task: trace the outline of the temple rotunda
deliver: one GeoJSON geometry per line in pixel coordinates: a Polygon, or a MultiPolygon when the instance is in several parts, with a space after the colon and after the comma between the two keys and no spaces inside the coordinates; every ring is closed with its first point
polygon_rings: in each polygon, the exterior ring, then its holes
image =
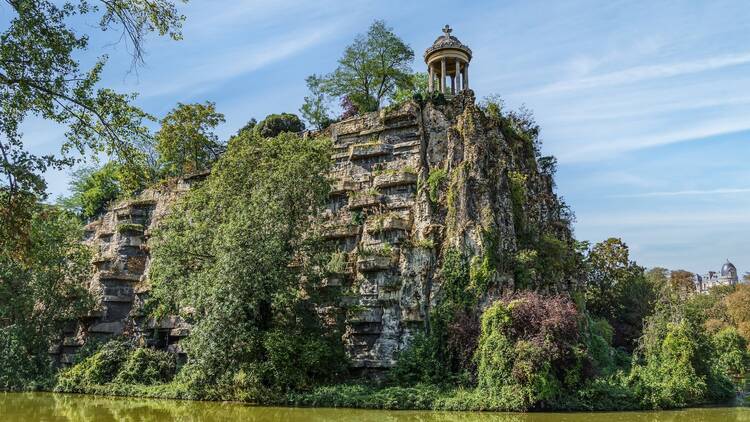
{"type": "Polygon", "coordinates": [[[437,91],[447,95],[456,94],[469,88],[468,69],[472,56],[472,52],[470,48],[459,41],[456,37],[451,35],[452,29],[446,24],[442,30],[444,34],[437,38],[433,44],[424,52],[424,60],[427,65],[429,77],[428,88],[429,92],[437,91]],[[445,83],[448,78],[451,84],[445,83]]]}

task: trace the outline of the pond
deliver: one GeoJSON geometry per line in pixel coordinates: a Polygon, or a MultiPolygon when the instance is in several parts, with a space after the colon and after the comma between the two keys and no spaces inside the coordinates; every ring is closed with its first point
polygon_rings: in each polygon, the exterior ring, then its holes
{"type": "Polygon", "coordinates": [[[400,411],[371,410],[257,407],[234,403],[199,402],[41,393],[0,393],[0,421],[89,422],[125,421],[130,422],[165,421],[195,422],[200,421],[303,422],[341,422],[346,421],[369,422],[445,422],[449,421],[472,422],[582,422],[604,421],[609,422],[716,422],[750,421],[750,408],[705,408],[674,411],[645,412],[577,413],[531,413],[527,414],[505,413],[400,411]]]}

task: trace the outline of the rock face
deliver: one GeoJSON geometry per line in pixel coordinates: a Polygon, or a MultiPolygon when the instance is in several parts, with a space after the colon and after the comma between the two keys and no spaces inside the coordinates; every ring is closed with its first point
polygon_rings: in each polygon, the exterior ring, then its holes
{"type": "MultiPolygon", "coordinates": [[[[338,248],[325,288],[335,289],[342,299],[327,309],[346,315],[344,339],[353,367],[366,370],[390,368],[416,333],[428,326],[430,311],[440,300],[442,280],[440,270],[445,251],[452,249],[463,251],[469,257],[493,256],[495,263],[491,290],[487,291],[485,301],[514,286],[513,265],[517,265],[519,213],[523,213],[524,224],[553,234],[564,243],[572,240],[568,224],[560,215],[561,204],[553,192],[552,177],[541,171],[530,140],[506,136],[501,124],[487,116],[476,106],[472,91],[465,91],[441,105],[409,102],[394,110],[381,110],[334,124],[328,130],[333,142],[332,188],[328,205],[320,217],[326,239],[338,248]],[[514,202],[512,191],[520,185],[528,201],[514,202]]],[[[147,192],[136,200],[122,202],[87,228],[88,242],[99,252],[94,263],[98,270],[90,285],[100,293],[100,311],[79,334],[67,333],[79,345],[84,335],[131,334],[147,340],[143,333],[155,329],[156,334],[147,341],[178,351],[177,340],[189,333],[189,327],[177,318],[157,322],[144,320],[138,311],[148,290],[148,234],[175,199],[188,188],[192,180],[185,180],[173,187],[147,192]]],[[[62,350],[66,357],[74,347],[62,350]]]]}
{"type": "Polygon", "coordinates": [[[94,272],[88,287],[97,300],[97,307],[82,323],[72,325],[65,331],[62,346],[51,351],[63,365],[72,362],[73,356],[87,340],[94,340],[122,334],[132,336],[143,342],[164,348],[175,345],[178,339],[187,335],[190,327],[176,317],[155,321],[146,319],[142,314],[142,306],[149,292],[148,269],[150,261],[148,243],[150,235],[160,220],[168,211],[174,201],[190,189],[191,184],[206,177],[207,173],[193,175],[158,187],[146,190],[135,199],[124,200],[114,205],[100,218],[86,225],[84,233],[86,243],[92,247],[94,272]]]}
{"type": "Polygon", "coordinates": [[[441,275],[439,270],[445,249],[454,248],[472,256],[495,255],[500,264],[489,297],[513,287],[512,265],[518,248],[510,181],[513,174],[523,175],[523,189],[535,199],[515,207],[515,213],[523,210],[526,222],[539,226],[559,224],[558,238],[571,240],[568,224],[560,224],[560,203],[552,190],[552,178],[540,173],[531,141],[522,139],[508,140],[498,123],[489,119],[476,106],[472,91],[453,97],[446,105],[408,103],[397,110],[372,113],[335,124],[330,130],[334,145],[333,190],[324,217],[328,236],[346,256],[346,264],[336,281],[352,294],[348,297],[345,341],[354,367],[384,369],[393,366],[398,352],[406,347],[414,334],[428,324],[430,310],[440,299],[441,275]]]}

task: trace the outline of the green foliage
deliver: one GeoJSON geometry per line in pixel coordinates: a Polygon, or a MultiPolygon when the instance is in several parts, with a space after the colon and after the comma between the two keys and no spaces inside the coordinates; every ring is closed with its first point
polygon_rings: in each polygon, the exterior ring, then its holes
{"type": "Polygon", "coordinates": [[[80,223],[74,215],[54,207],[34,204],[26,243],[0,242],[0,334],[0,389],[19,389],[44,382],[50,368],[48,349],[58,341],[63,325],[84,315],[93,305],[92,299],[84,287],[89,275],[90,251],[79,241],[82,234],[80,223]]]}
{"type": "Polygon", "coordinates": [[[0,327],[0,390],[20,390],[33,389],[44,384],[51,375],[51,363],[44,352],[47,344],[44,338],[26,330],[24,326],[18,325],[0,327]]]}
{"type": "Polygon", "coordinates": [[[174,375],[176,370],[176,358],[174,354],[149,348],[138,348],[128,354],[114,380],[116,383],[151,385],[170,381],[174,375]]]}
{"type": "Polygon", "coordinates": [[[615,344],[632,351],[636,341],[641,335],[643,327],[643,320],[653,312],[657,291],[657,287],[645,277],[643,268],[630,260],[628,247],[621,239],[612,238],[594,245],[587,257],[588,276],[585,293],[587,307],[594,316],[606,318],[615,329],[615,344]]]}
{"type": "Polygon", "coordinates": [[[715,356],[714,357],[716,366],[719,371],[734,380],[742,380],[747,376],[749,360],[748,360],[747,341],[741,336],[736,328],[730,326],[725,328],[710,337],[715,356]]]}
{"type": "Polygon", "coordinates": [[[330,261],[326,264],[326,269],[329,273],[336,274],[340,274],[346,271],[347,264],[348,260],[346,252],[335,252],[331,254],[330,261]]]}
{"type": "Polygon", "coordinates": [[[332,119],[329,115],[328,99],[322,89],[323,80],[315,75],[311,75],[305,80],[310,91],[310,95],[304,97],[304,102],[300,109],[301,116],[312,126],[319,130],[323,129],[332,123],[332,119]]]}
{"type": "Polygon", "coordinates": [[[108,205],[123,195],[120,167],[116,162],[110,162],[97,169],[92,167],[79,169],[72,174],[72,179],[69,185],[71,196],[60,201],[63,206],[75,212],[84,220],[93,218],[105,212],[108,205]]]}
{"type": "Polygon", "coordinates": [[[628,382],[641,407],[648,408],[669,408],[729,401],[734,395],[732,384],[726,373],[726,368],[716,364],[720,355],[729,351],[727,362],[731,354],[731,333],[726,333],[727,338],[718,337],[718,344],[729,347],[718,352],[701,326],[684,317],[683,310],[678,304],[681,299],[679,295],[664,298],[652,316],[648,317],[628,382]]]}
{"type": "Polygon", "coordinates": [[[441,349],[440,340],[438,336],[428,334],[423,332],[420,332],[415,335],[407,349],[399,353],[398,357],[397,364],[389,373],[389,377],[396,383],[400,385],[415,385],[420,383],[424,383],[436,385],[443,384],[448,380],[444,361],[440,353],[441,349]]]}
{"type": "MultiPolygon", "coordinates": [[[[129,340],[122,338],[115,338],[100,345],[89,356],[85,357],[71,367],[64,369],[58,374],[54,390],[60,392],[119,394],[137,392],[143,394],[144,390],[129,388],[129,386],[150,386],[164,384],[172,380],[176,369],[176,358],[174,354],[148,348],[135,348],[129,340]]],[[[165,390],[165,394],[180,389],[179,384],[165,390]]]]}
{"type": "Polygon", "coordinates": [[[156,135],[156,150],[159,154],[159,160],[165,176],[177,176],[187,174],[207,169],[220,155],[224,148],[213,131],[217,126],[225,121],[223,114],[217,112],[214,103],[207,102],[203,104],[186,104],[180,103],[161,120],[161,126],[156,135]]]}
{"type": "Polygon", "coordinates": [[[266,400],[289,389],[304,388],[331,375],[333,370],[345,362],[336,328],[323,326],[310,301],[325,274],[321,269],[329,257],[324,246],[314,232],[313,218],[324,204],[330,189],[326,175],[330,165],[330,141],[322,139],[304,139],[287,132],[271,138],[262,137],[258,130],[239,134],[229,145],[227,152],[217,161],[209,178],[197,188],[190,191],[162,223],[154,238],[150,273],[153,285],[152,295],[156,316],[177,313],[185,307],[192,307],[200,315],[184,345],[190,359],[177,378],[200,398],[266,400]]]}
{"type": "Polygon", "coordinates": [[[359,210],[357,210],[352,212],[351,217],[351,223],[355,225],[360,225],[364,224],[365,220],[365,215],[359,210]]]}
{"type": "Polygon", "coordinates": [[[422,99],[428,97],[428,89],[429,75],[424,72],[417,72],[410,75],[398,85],[392,99],[393,105],[399,105],[415,99],[422,99]]]}
{"type": "Polygon", "coordinates": [[[387,409],[434,409],[436,401],[444,394],[438,387],[431,385],[417,385],[413,387],[406,387],[396,386],[381,388],[358,384],[341,384],[337,385],[319,387],[310,392],[289,394],[286,402],[298,406],[337,407],[387,409]]]}
{"type": "Polygon", "coordinates": [[[0,149],[4,150],[0,158],[0,179],[11,195],[28,194],[44,197],[46,185],[41,175],[47,168],[69,166],[74,162],[75,152],[83,153],[89,150],[110,154],[127,163],[137,161],[141,153],[136,146],[151,139],[150,133],[144,122],[152,117],[131,105],[136,95],[120,94],[100,85],[101,77],[107,57],[102,55],[87,69],[82,69],[79,60],[88,49],[91,33],[80,33],[80,29],[90,29],[96,26],[74,24],[92,18],[99,21],[101,31],[117,28],[122,29],[135,65],[142,64],[143,42],[152,31],[179,39],[182,20],[172,1],[162,0],[148,3],[130,0],[103,1],[98,8],[89,2],[73,1],[58,2],[40,0],[10,2],[7,12],[7,25],[3,26],[0,54],[0,105],[4,117],[0,127],[0,149]],[[20,128],[23,121],[31,115],[65,126],[67,130],[62,154],[39,156],[27,151],[20,128]]]}
{"type": "Polygon", "coordinates": [[[275,137],[282,133],[290,133],[297,134],[305,129],[304,123],[294,114],[286,113],[268,115],[265,119],[258,123],[255,129],[260,136],[268,138],[269,137],[275,137]]]}
{"type": "Polygon", "coordinates": [[[582,372],[582,365],[586,357],[579,342],[579,313],[569,298],[558,296],[545,297],[531,292],[498,300],[485,310],[481,319],[481,331],[476,356],[478,363],[478,388],[503,407],[518,409],[526,409],[548,405],[572,389],[579,388],[587,377],[582,372]]]}
{"type": "Polygon", "coordinates": [[[438,203],[440,190],[444,185],[447,179],[448,174],[446,170],[438,168],[434,168],[430,170],[427,181],[428,190],[428,194],[429,198],[432,203],[438,203]]]}
{"type": "Polygon", "coordinates": [[[499,121],[503,118],[502,114],[504,107],[504,100],[497,94],[493,94],[483,98],[479,105],[480,109],[482,109],[487,116],[495,120],[499,121]]]}
{"type": "Polygon", "coordinates": [[[410,64],[414,56],[413,50],[407,45],[382,21],[376,20],[369,28],[367,33],[359,35],[355,38],[354,43],[347,47],[339,61],[339,67],[330,74],[323,76],[313,76],[314,80],[319,81],[319,91],[331,97],[346,97],[356,106],[360,113],[378,110],[383,102],[391,98],[400,84],[407,84],[411,74],[410,64]]]}
{"type": "Polygon", "coordinates": [[[82,392],[85,387],[91,385],[101,385],[109,383],[115,379],[126,361],[130,360],[130,356],[132,352],[132,345],[122,339],[114,339],[102,345],[95,353],[73,366],[62,371],[58,376],[56,390],[70,392],[82,392]]]}
{"type": "Polygon", "coordinates": [[[141,233],[144,231],[144,227],[142,224],[134,223],[121,223],[116,226],[117,233],[141,233]]]}

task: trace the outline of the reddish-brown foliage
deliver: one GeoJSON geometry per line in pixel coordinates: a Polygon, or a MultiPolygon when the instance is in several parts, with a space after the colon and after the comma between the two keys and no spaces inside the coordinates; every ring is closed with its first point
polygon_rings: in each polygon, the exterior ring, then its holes
{"type": "Polygon", "coordinates": [[[476,371],[476,364],[474,360],[474,354],[478,344],[478,340],[480,332],[480,325],[478,315],[474,313],[467,312],[462,310],[455,315],[453,320],[449,325],[447,331],[447,347],[456,367],[460,370],[467,371],[473,375],[476,371]]]}
{"type": "Polygon", "coordinates": [[[544,296],[538,293],[528,291],[504,296],[501,300],[511,309],[511,324],[507,335],[515,341],[520,340],[525,340],[545,350],[552,359],[558,359],[563,357],[570,346],[578,341],[579,331],[578,327],[579,319],[579,313],[569,296],[561,295],[544,296]]]}

